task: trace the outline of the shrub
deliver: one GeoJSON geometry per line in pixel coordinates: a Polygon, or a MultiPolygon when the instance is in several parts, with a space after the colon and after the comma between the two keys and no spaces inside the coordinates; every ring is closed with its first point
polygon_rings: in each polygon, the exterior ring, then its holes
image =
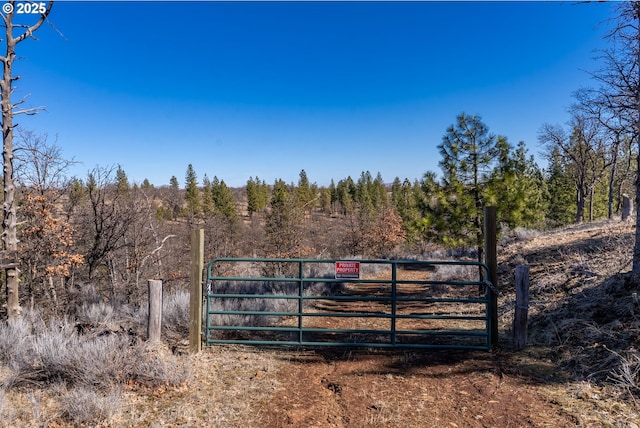
{"type": "Polygon", "coordinates": [[[3,362],[9,365],[11,360],[11,356],[17,353],[23,353],[27,349],[32,333],[32,325],[25,316],[20,318],[9,320],[6,322],[0,322],[0,362],[3,362]]]}
{"type": "Polygon", "coordinates": [[[46,325],[41,321],[35,326],[24,318],[14,322],[0,323],[0,349],[10,371],[2,383],[6,386],[60,383],[65,385],[95,388],[107,390],[122,382],[129,380],[140,381],[151,386],[166,384],[175,385],[184,382],[188,377],[188,369],[172,355],[160,359],[156,353],[148,352],[144,343],[132,343],[128,335],[109,333],[98,335],[79,335],[74,324],[67,319],[53,319],[46,325]],[[16,338],[21,338],[16,346],[10,346],[16,342],[16,338]]]}
{"type": "Polygon", "coordinates": [[[41,331],[29,337],[20,349],[15,349],[8,357],[8,361],[13,373],[4,381],[9,385],[19,384],[60,382],[73,385],[79,384],[105,388],[109,387],[123,377],[122,368],[129,342],[128,338],[116,335],[111,335],[85,338],[77,335],[75,325],[66,321],[54,321],[41,331]]]}
{"type": "Polygon", "coordinates": [[[178,386],[188,381],[191,376],[191,372],[188,360],[180,358],[163,350],[162,348],[147,347],[144,343],[131,348],[126,360],[126,372],[128,378],[140,384],[150,387],[154,387],[166,385],[171,386],[178,386]]]}
{"type": "Polygon", "coordinates": [[[120,393],[116,390],[105,393],[102,393],[90,388],[84,387],[77,387],[70,390],[63,390],[60,399],[62,407],[62,416],[77,424],[84,424],[95,425],[110,419],[121,413],[123,406],[123,401],[120,393]]]}
{"type": "Polygon", "coordinates": [[[182,290],[177,290],[163,295],[162,329],[164,336],[171,340],[180,340],[188,337],[189,333],[189,315],[190,297],[189,292],[182,290]]]}

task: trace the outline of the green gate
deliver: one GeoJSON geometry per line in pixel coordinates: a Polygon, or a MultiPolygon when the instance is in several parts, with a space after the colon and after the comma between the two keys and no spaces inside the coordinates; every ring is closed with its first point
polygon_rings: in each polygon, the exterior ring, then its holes
{"type": "Polygon", "coordinates": [[[490,278],[488,266],[477,262],[442,261],[282,259],[219,258],[208,263],[205,295],[206,303],[205,332],[206,344],[235,344],[321,346],[471,349],[491,350],[492,340],[492,292],[491,284],[480,278],[490,278]],[[445,277],[439,272],[445,270],[445,277]]]}

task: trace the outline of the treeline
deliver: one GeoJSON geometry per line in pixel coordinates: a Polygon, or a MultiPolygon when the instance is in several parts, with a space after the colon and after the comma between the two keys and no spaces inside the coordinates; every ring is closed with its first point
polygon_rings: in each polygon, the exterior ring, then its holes
{"type": "Polygon", "coordinates": [[[391,184],[365,170],[355,179],[347,177],[320,187],[302,169],[297,183],[287,183],[279,179],[272,183],[250,176],[245,187],[233,189],[216,176],[199,178],[190,164],[187,168],[183,182],[172,176],[169,186],[156,187],[147,181],[132,184],[121,167],[96,167],[83,178],[65,176],[71,162],[61,157],[59,147],[48,142],[46,136],[22,131],[20,138],[16,175],[19,193],[19,230],[20,248],[14,259],[20,266],[23,304],[34,306],[39,299],[54,308],[61,308],[80,284],[91,284],[112,298],[137,301],[148,278],[163,278],[168,287],[186,282],[188,271],[188,238],[190,228],[205,228],[207,258],[235,256],[272,257],[393,257],[424,252],[430,247],[465,248],[474,247],[482,242],[482,208],[487,205],[496,205],[502,229],[556,227],[585,220],[612,216],[619,212],[622,193],[632,191],[634,154],[629,136],[620,136],[620,144],[612,145],[605,132],[580,116],[566,129],[544,125],[539,136],[546,146],[549,168],[541,170],[522,142],[515,147],[503,136],[492,134],[479,116],[461,114],[446,132],[439,147],[441,174],[427,171],[421,179],[395,178],[391,184]]]}

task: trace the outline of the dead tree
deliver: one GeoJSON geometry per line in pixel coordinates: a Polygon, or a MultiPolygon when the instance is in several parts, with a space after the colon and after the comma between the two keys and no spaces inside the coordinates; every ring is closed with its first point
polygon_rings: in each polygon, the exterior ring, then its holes
{"type": "MultiPolygon", "coordinates": [[[[14,84],[20,77],[13,75],[13,68],[16,58],[16,46],[28,38],[35,38],[34,34],[47,19],[53,5],[53,1],[38,3],[29,3],[30,7],[40,9],[37,20],[33,25],[14,23],[16,1],[9,1],[3,5],[1,16],[5,29],[4,43],[6,48],[5,54],[0,57],[3,69],[3,74],[0,83],[0,102],[2,126],[3,150],[3,190],[4,194],[2,232],[2,248],[5,253],[16,254],[18,245],[14,174],[13,165],[14,154],[13,144],[14,116],[20,114],[34,114],[42,108],[20,108],[26,98],[16,102],[12,102],[12,95],[15,89],[14,84]]],[[[5,265],[7,294],[7,313],[9,318],[15,318],[20,314],[19,291],[19,276],[16,262],[5,265]]]]}

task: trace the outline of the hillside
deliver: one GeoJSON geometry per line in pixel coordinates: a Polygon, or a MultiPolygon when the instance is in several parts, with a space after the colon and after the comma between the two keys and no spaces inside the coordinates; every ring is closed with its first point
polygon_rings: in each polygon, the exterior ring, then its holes
{"type": "MultiPolygon", "coordinates": [[[[500,275],[500,349],[490,352],[275,349],[222,346],[210,347],[194,357],[181,353],[182,341],[168,337],[163,347],[147,349],[157,367],[153,378],[138,375],[101,393],[105,398],[117,392],[119,399],[111,398],[112,412],[91,410],[91,404],[106,402],[84,397],[85,412],[81,418],[64,407],[71,387],[52,382],[31,382],[0,390],[0,426],[62,426],[297,427],[533,427],[584,426],[640,427],[640,408],[636,401],[640,393],[640,365],[637,284],[627,275],[634,232],[630,223],[600,222],[545,233],[518,231],[499,249],[500,275]],[[530,341],[525,350],[513,350],[510,331],[514,308],[513,271],[516,265],[525,263],[531,265],[530,341]],[[189,367],[189,375],[182,378],[157,375],[164,370],[179,372],[189,367]]],[[[11,367],[2,367],[0,381],[10,378],[11,367]]]]}

